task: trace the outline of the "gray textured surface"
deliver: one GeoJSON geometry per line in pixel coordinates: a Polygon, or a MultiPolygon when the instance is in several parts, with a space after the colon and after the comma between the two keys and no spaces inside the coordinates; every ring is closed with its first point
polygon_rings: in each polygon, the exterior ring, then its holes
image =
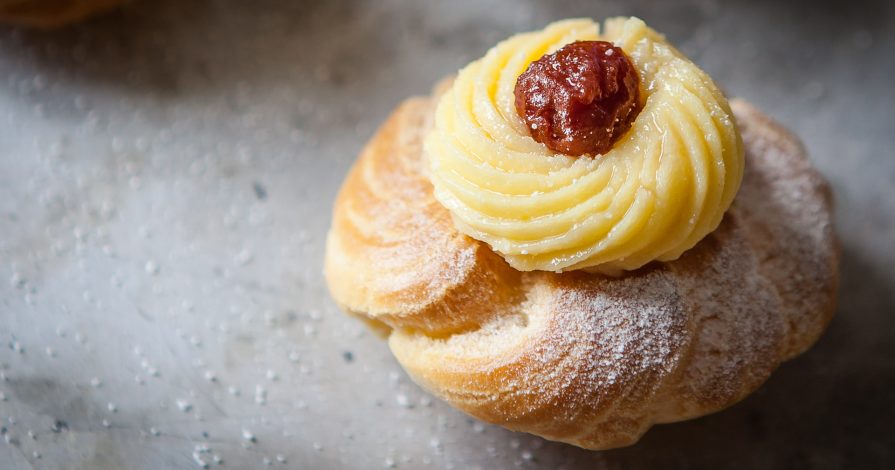
{"type": "Polygon", "coordinates": [[[151,1],[61,32],[39,33],[0,28],[0,418],[7,444],[0,442],[0,469],[194,468],[218,455],[229,468],[347,468],[746,468],[880,468],[895,461],[895,191],[895,115],[895,7],[889,2],[828,5],[809,1],[417,2],[189,2],[151,1]],[[402,97],[426,92],[435,80],[481,54],[498,39],[567,16],[603,16],[634,13],[666,33],[734,95],[746,97],[798,132],[835,189],[844,256],[840,309],[827,334],[812,351],[784,366],[753,396],[727,411],[691,422],[656,427],[634,448],[594,453],[481,424],[428,397],[405,378],[383,343],[334,308],[320,276],[323,240],[336,187],[364,141],[402,97]]]}

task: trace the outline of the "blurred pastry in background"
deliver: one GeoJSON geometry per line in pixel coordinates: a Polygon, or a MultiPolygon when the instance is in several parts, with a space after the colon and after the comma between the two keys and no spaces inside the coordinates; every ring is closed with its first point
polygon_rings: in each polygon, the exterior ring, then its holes
{"type": "Polygon", "coordinates": [[[129,0],[0,0],[0,22],[42,29],[51,29],[77,22],[94,15],[118,7],[129,0]]]}

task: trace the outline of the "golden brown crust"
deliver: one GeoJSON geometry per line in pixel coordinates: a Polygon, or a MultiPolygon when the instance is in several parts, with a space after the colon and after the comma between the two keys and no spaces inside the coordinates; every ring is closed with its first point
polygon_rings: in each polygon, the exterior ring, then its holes
{"type": "Polygon", "coordinates": [[[747,170],[742,189],[720,228],[675,262],[652,265],[617,279],[584,273],[516,272],[486,245],[456,232],[447,211],[435,201],[422,159],[421,141],[431,124],[433,100],[416,98],[402,104],[366,147],[345,182],[336,201],[326,251],[325,274],[334,298],[343,308],[382,327],[393,353],[415,381],[446,401],[483,420],[587,448],[602,449],[633,444],[653,423],[678,421],[713,412],[735,403],[760,385],[780,362],[804,350],[819,337],[834,311],[838,259],[832,227],[829,188],[809,163],[802,147],[793,136],[743,101],[732,104],[743,134],[747,156],[747,170]]]}
{"type": "Polygon", "coordinates": [[[0,0],[0,21],[15,24],[43,29],[51,29],[82,20],[98,12],[110,9],[123,4],[126,0],[0,0]]]}

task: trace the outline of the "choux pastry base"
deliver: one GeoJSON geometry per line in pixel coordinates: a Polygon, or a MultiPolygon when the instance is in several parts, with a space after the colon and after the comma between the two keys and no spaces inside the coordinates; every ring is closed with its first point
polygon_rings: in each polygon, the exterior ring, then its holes
{"type": "Polygon", "coordinates": [[[410,376],[428,391],[467,413],[488,422],[594,450],[631,445],[654,424],[690,419],[730,407],[760,386],[780,363],[802,352],[818,339],[833,315],[838,281],[838,249],[832,225],[830,188],[810,163],[798,139],[745,101],[731,102],[745,144],[746,166],[742,187],[719,228],[674,262],[651,264],[617,278],[581,272],[516,272],[487,245],[457,232],[447,211],[434,199],[422,152],[422,141],[432,123],[435,98],[413,98],[400,105],[362,152],[339,192],[326,248],[325,275],[334,298],[345,311],[363,318],[387,337],[389,347],[410,376]]]}

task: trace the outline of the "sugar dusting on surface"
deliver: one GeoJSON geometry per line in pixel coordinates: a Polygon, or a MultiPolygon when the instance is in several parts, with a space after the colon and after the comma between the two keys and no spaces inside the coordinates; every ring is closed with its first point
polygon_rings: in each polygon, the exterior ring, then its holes
{"type": "MultiPolygon", "coordinates": [[[[329,245],[327,264],[330,278],[356,277],[357,281],[346,285],[342,294],[333,293],[349,309],[391,326],[414,327],[430,333],[454,332],[477,327],[501,311],[498,307],[517,294],[500,288],[506,277],[518,278],[518,274],[504,266],[494,270],[496,255],[482,253],[486,248],[454,230],[450,217],[433,198],[431,185],[422,173],[420,136],[418,130],[430,127],[427,101],[411,100],[403,105],[383,127],[378,138],[372,141],[346,182],[349,191],[343,190],[338,199],[329,245]],[[494,308],[490,311],[468,307],[489,299],[494,308]],[[355,265],[376,266],[374,270],[354,270],[355,265]],[[378,154],[390,155],[389,159],[373,158],[378,154]]],[[[338,288],[338,284],[330,282],[330,286],[338,288]]]]}
{"type": "Polygon", "coordinates": [[[747,157],[752,164],[748,166],[736,209],[750,229],[745,232],[759,257],[762,272],[775,286],[784,304],[784,312],[789,332],[783,358],[789,358],[807,349],[819,336],[832,316],[835,293],[838,287],[838,248],[832,220],[832,195],[828,184],[811,165],[800,142],[784,129],[743,101],[733,101],[733,107],[741,126],[743,138],[747,143],[747,157]]]}
{"type": "Polygon", "coordinates": [[[391,348],[411,376],[431,391],[475,416],[509,427],[589,447],[611,447],[634,442],[652,423],[687,419],[731,405],[761,384],[780,361],[814,342],[830,317],[836,262],[828,197],[822,180],[809,165],[796,141],[741,103],[733,106],[743,124],[748,167],[742,189],[720,228],[677,261],[653,265],[616,279],[578,272],[561,274],[536,272],[508,275],[506,264],[484,245],[456,233],[445,210],[436,204],[424,174],[419,141],[430,124],[428,106],[419,102],[398,112],[399,125],[383,128],[401,152],[376,152],[377,147],[393,149],[374,139],[360,163],[363,184],[348,182],[343,194],[352,224],[338,229],[339,203],[335,233],[348,238],[347,230],[363,234],[354,246],[338,245],[351,256],[328,255],[353,265],[342,274],[367,276],[366,283],[354,282],[376,294],[357,313],[374,316],[383,305],[413,307],[403,316],[389,317],[391,348]],[[440,333],[430,328],[445,318],[424,319],[432,314],[472,322],[474,327],[440,333]]]}

